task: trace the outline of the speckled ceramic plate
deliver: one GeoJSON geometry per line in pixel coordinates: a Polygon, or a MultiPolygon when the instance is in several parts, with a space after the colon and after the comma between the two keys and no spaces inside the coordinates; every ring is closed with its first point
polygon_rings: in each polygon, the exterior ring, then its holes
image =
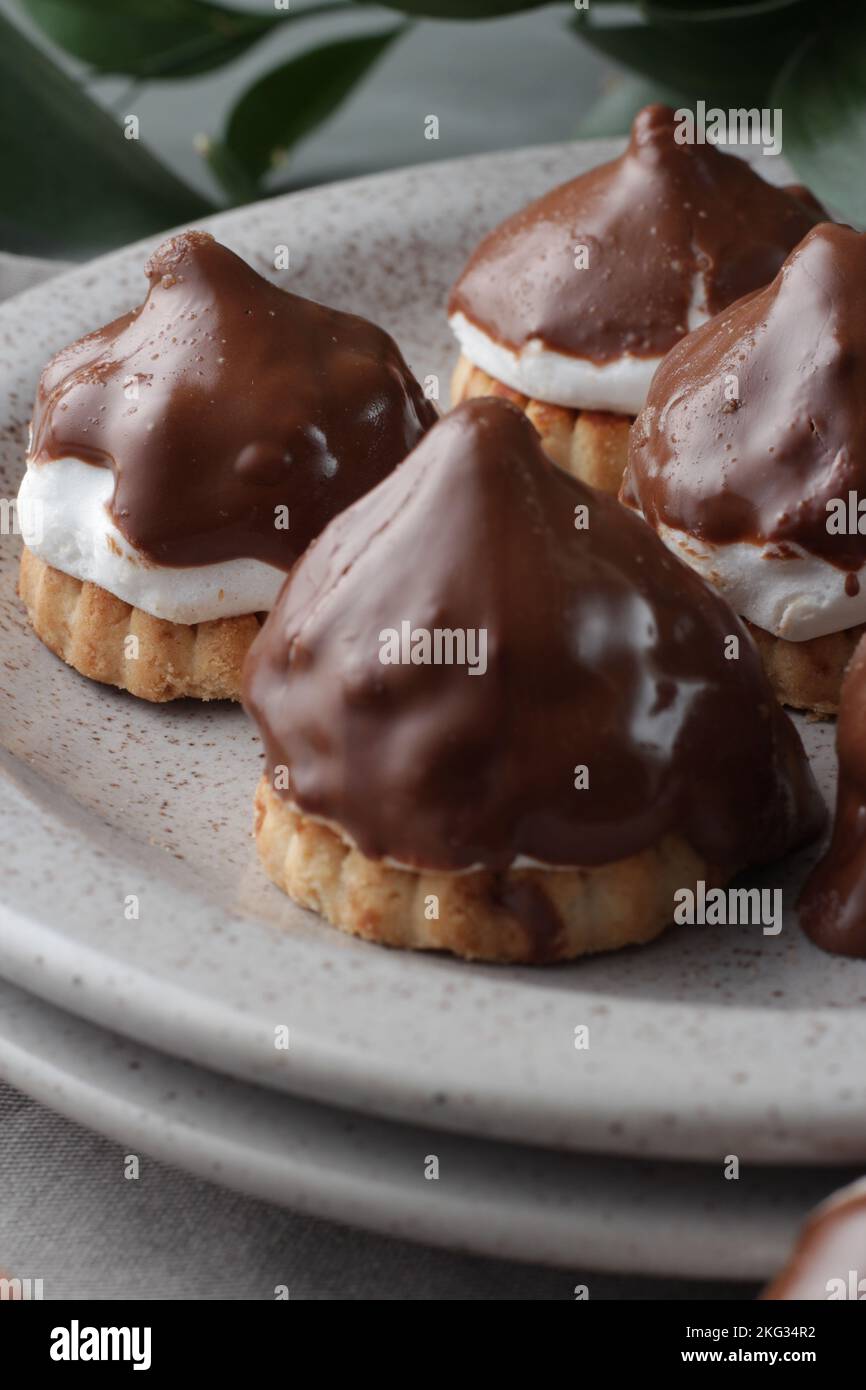
{"type": "Polygon", "coordinates": [[[855,1175],[845,1170],[742,1167],[739,1181],[725,1180],[722,1165],[676,1164],[558,1154],[358,1116],[225,1078],[118,1038],[0,982],[0,1076],[64,1114],[114,1138],[132,1151],[154,1156],[246,1193],[383,1233],[483,1254],[585,1270],[720,1279],[761,1280],[781,1267],[806,1211],[855,1175]],[[434,1155],[440,1168],[438,1181],[423,1177],[434,1155]]]}
{"type": "MultiPolygon", "coordinates": [[[[259,871],[250,835],[250,801],[260,766],[260,745],[240,709],[181,704],[157,708],[85,681],[50,655],[29,632],[14,591],[18,542],[4,537],[0,584],[0,845],[0,974],[78,1014],[209,1067],[318,1099],[434,1126],[575,1149],[707,1159],[731,1152],[762,1160],[843,1162],[866,1157],[866,963],[827,957],[803,940],[791,916],[778,938],[745,928],[678,928],[651,946],[544,971],[472,966],[445,959],[393,953],[342,937],[286,900],[259,871]],[[574,1050],[574,1028],[589,1024],[590,1050],[574,1050]],[[273,1046],[278,1025],[290,1028],[289,1051],[273,1046]],[[140,900],[137,921],[124,915],[129,894],[140,900]]],[[[611,154],[610,146],[586,145],[526,151],[418,168],[280,199],[211,220],[213,232],[267,272],[277,244],[291,248],[290,287],[375,318],[395,334],[418,376],[439,375],[445,396],[454,353],[442,312],[446,289],[481,232],[531,195],[611,154]]],[[[50,351],[136,302],[143,292],[143,245],[79,269],[0,308],[0,496],[15,495],[28,415],[38,372],[50,351]]],[[[816,724],[805,732],[827,788],[832,777],[832,727],[816,724]]],[[[806,862],[802,856],[765,874],[764,882],[784,886],[789,907],[806,862]]],[[[786,171],[765,159],[761,170],[782,181],[786,171]]]]}

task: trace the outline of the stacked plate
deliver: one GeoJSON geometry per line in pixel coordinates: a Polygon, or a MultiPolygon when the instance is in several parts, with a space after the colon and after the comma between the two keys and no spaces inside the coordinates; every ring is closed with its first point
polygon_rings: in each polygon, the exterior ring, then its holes
{"type": "MultiPolygon", "coordinates": [[[[780,1263],[802,1214],[866,1160],[866,964],[822,955],[800,936],[791,909],[808,854],[784,865],[786,924],[777,937],[746,927],[680,927],[649,947],[547,970],[488,967],[383,950],[342,937],[286,901],[258,869],[250,832],[251,800],[262,754],[242,710],[186,703],[154,707],[83,680],[53,658],[29,632],[14,592],[18,539],[3,536],[0,572],[0,841],[5,849],[0,894],[0,1069],[6,1079],[95,1128],[243,1190],[388,1232],[509,1257],[633,1272],[760,1278],[780,1263]]],[[[291,288],[374,318],[395,334],[418,378],[438,377],[444,402],[453,351],[442,311],[447,287],[481,233],[527,198],[613,153],[596,143],[434,165],[281,199],[210,220],[215,235],[267,271],[277,246],[289,245],[291,288]]],[[[54,349],[141,299],[145,248],[139,245],[69,274],[0,307],[0,497],[15,496],[29,409],[41,365],[54,349]]],[[[802,725],[821,784],[832,794],[832,725],[802,725]]]]}

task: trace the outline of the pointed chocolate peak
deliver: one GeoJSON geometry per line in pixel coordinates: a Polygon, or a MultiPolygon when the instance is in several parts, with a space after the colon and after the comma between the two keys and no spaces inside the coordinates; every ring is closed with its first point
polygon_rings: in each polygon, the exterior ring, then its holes
{"type": "Polygon", "coordinates": [[[693,325],[773,278],[788,253],[822,215],[799,197],[765,182],[745,161],[708,144],[680,143],[681,126],[670,107],[648,106],[636,116],[625,154],[560,186],[508,219],[482,241],[452,293],[449,313],[462,313],[490,337],[516,351],[535,338],[553,350],[603,363],[628,354],[647,358],[667,352],[693,325]]]}
{"type": "Polygon", "coordinates": [[[193,275],[213,273],[214,268],[220,268],[223,276],[234,274],[248,280],[256,274],[243,260],[217,241],[210,233],[200,230],[188,230],[169,238],[154,251],[145,264],[144,273],[153,285],[162,280],[168,286],[168,278],[184,273],[193,275]]]}
{"type": "Polygon", "coordinates": [[[778,854],[816,827],[816,794],[796,732],[773,698],[750,638],[724,602],[672,556],[643,522],[549,463],[526,416],[502,400],[478,398],[441,420],[399,469],[330,525],[291,574],[247,661],[244,699],[263,733],[270,767],[288,766],[292,797],[303,810],[338,824],[367,856],[432,868],[505,867],[521,856],[552,865],[587,865],[617,861],[677,831],[714,865],[730,867],[778,854]],[[739,644],[739,659],[728,659],[732,634],[739,644]]]}
{"type": "Polygon", "coordinates": [[[847,503],[850,490],[866,496],[866,236],[840,224],[821,223],[795,249],[772,284],[741,301],[678,345],[660,366],[632,436],[626,493],[655,527],[661,522],[711,542],[792,542],[845,568],[858,568],[866,559],[866,537],[855,527],[831,525],[834,504],[847,503]]]}
{"type": "Polygon", "coordinates": [[[134,546],[158,564],[184,566],[248,557],[287,569],[332,516],[378,482],[407,454],[437,417],[388,334],[370,322],[282,291],[207,233],[192,231],[170,238],[146,262],[150,290],[142,306],[58,353],[42,374],[33,423],[33,458],[40,463],[70,455],[115,470],[112,518],[134,546]]]}

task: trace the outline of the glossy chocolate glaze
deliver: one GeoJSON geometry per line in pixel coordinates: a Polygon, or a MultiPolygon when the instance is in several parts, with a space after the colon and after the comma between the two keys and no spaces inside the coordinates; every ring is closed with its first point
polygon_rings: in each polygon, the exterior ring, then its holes
{"type": "Polygon", "coordinates": [[[859,643],[843,683],[836,738],[839,764],[835,821],[831,843],[807,881],[800,900],[800,921],[808,936],[822,949],[843,955],[866,958],[866,641],[865,637],[859,643]]]}
{"type": "Polygon", "coordinates": [[[245,673],[245,704],[262,731],[269,769],[288,766],[291,798],[306,812],[337,823],[368,857],[431,868],[507,868],[517,856],[558,865],[592,865],[619,860],[677,831],[714,864],[726,868],[775,857],[816,831],[824,812],[794,728],[773,697],[753,643],[724,600],[673,556],[642,521],[549,462],[527,417],[506,401],[478,398],[446,416],[386,481],[333,521],[295,569],[251,651],[245,673]],[[380,664],[380,634],[407,621],[415,628],[482,629],[487,633],[487,673],[473,676],[465,666],[380,664]],[[574,789],[575,767],[589,766],[589,789],[574,789]],[[725,660],[727,635],[739,637],[740,660],[725,660]],[[588,529],[575,526],[586,507],[588,529]]]}
{"type": "Polygon", "coordinates": [[[437,417],[390,336],[372,323],[282,291],[205,232],[187,232],[164,243],[146,264],[150,289],[143,305],[61,351],[43,371],[34,413],[32,456],[39,463],[68,456],[114,469],[112,518],[131,544],[159,565],[192,566],[248,556],[287,570],[330,518],[383,478],[403,458],[437,417]],[[276,507],[289,507],[289,529],[275,526],[276,507]]]}
{"type": "Polygon", "coordinates": [[[866,497],[866,237],[845,226],[823,223],[810,232],[771,285],[743,300],[677,345],[656,371],[645,406],[633,428],[623,499],[639,506],[652,526],[664,523],[716,544],[740,541],[795,543],[843,568],[858,568],[866,559],[866,534],[833,534],[828,528],[828,500],[847,500],[850,489],[866,497]]]}
{"type": "Polygon", "coordinates": [[[814,199],[768,185],[746,162],[711,145],[677,144],[674,111],[654,104],[636,116],[628,148],[621,157],[558,187],[505,221],[481,242],[452,292],[448,313],[461,312],[488,335],[516,351],[534,337],[556,351],[603,363],[628,354],[647,358],[665,353],[686,333],[697,274],[703,274],[707,312],[714,313],[773,278],[789,252],[822,215],[814,199]],[[575,268],[575,247],[588,248],[588,268],[575,268]]]}
{"type": "Polygon", "coordinates": [[[787,1264],[760,1296],[766,1300],[791,1300],[866,1299],[866,1182],[861,1181],[838,1193],[813,1213],[804,1228],[787,1264]]]}

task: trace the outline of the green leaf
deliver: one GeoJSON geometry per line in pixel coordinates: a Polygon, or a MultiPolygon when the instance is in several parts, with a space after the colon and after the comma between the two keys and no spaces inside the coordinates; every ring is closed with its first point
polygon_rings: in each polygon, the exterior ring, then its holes
{"type": "Polygon", "coordinates": [[[254,202],[259,195],[258,180],[247,170],[228,146],[221,141],[213,141],[204,136],[197,136],[194,146],[207,162],[232,205],[254,202]]]}
{"type": "Polygon", "coordinates": [[[63,250],[67,254],[93,252],[200,217],[214,208],[161,165],[138,140],[126,140],[120,126],[0,13],[0,128],[3,132],[3,176],[0,182],[0,241],[7,249],[42,254],[63,250]]]}
{"type": "Polygon", "coordinates": [[[823,0],[822,20],[816,16],[813,0],[754,0],[750,3],[720,6],[717,1],[713,4],[681,6],[673,0],[643,0],[642,11],[649,25],[669,34],[677,33],[684,38],[720,46],[731,55],[736,51],[742,60],[752,58],[757,49],[777,66],[807,35],[815,30],[832,8],[837,0],[823,0]]]}
{"type": "Polygon", "coordinates": [[[860,12],[808,39],[792,57],[778,77],[770,101],[783,110],[783,152],[802,179],[823,202],[862,227],[866,225],[866,180],[864,174],[866,147],[866,15],[860,12]]]}
{"type": "MultiPolygon", "coordinates": [[[[642,0],[642,7],[653,21],[658,23],[669,22],[680,24],[701,24],[730,23],[743,25],[753,21],[777,21],[780,17],[784,19],[783,11],[799,9],[811,11],[811,23],[815,24],[814,11],[814,0],[729,0],[725,3],[718,0],[642,0]]],[[[825,4],[832,4],[834,0],[825,0],[825,4]]]]}
{"type": "MultiPolygon", "coordinates": [[[[692,99],[704,99],[709,104],[725,107],[763,105],[779,65],[787,50],[772,49],[766,44],[744,49],[742,38],[732,34],[721,36],[716,29],[687,32],[656,28],[646,24],[604,25],[579,19],[575,27],[580,37],[610,58],[633,71],[664,85],[685,92],[692,99]]],[[[797,41],[796,36],[791,41],[792,48],[797,41]]]]}
{"type": "Polygon", "coordinates": [[[240,56],[284,20],[301,16],[302,12],[246,13],[230,10],[206,0],[18,0],[21,5],[54,43],[102,73],[126,74],[141,79],[160,77],[182,78],[206,72],[240,56]]]}
{"type": "Polygon", "coordinates": [[[383,6],[417,18],[460,20],[472,20],[502,17],[533,9],[541,8],[550,4],[552,0],[355,0],[360,4],[383,6]]]}
{"type": "Polygon", "coordinates": [[[207,156],[216,175],[224,179],[229,168],[228,189],[236,195],[237,171],[242,171],[253,192],[271,169],[278,167],[295,144],[333,114],[353,87],[363,78],[405,26],[383,33],[342,39],[305,51],[255,81],[233,106],[222,141],[214,143],[207,156]]]}

